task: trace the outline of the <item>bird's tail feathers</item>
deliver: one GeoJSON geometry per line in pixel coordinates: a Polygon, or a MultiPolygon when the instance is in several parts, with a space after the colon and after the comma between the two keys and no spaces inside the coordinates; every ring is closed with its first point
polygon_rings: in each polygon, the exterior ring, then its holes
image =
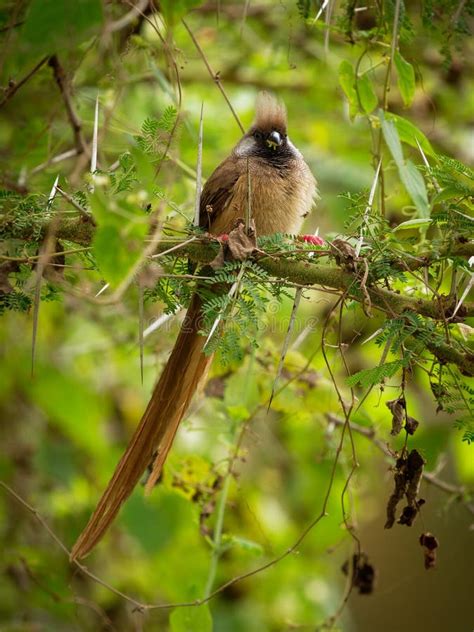
{"type": "Polygon", "coordinates": [[[146,491],[150,492],[158,479],[179,425],[202,378],[206,371],[211,359],[203,353],[205,338],[199,334],[201,311],[201,300],[195,295],[188,310],[178,338],[154,391],[143,417],[87,525],[76,542],[71,552],[71,560],[82,558],[89,553],[102,537],[137,484],[155,454],[152,471],[146,485],[146,491]]]}

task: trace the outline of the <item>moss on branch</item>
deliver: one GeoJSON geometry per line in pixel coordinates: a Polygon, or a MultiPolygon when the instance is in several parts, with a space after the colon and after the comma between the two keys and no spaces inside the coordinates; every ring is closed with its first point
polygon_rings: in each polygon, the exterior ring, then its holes
{"type": "MultiPolygon", "coordinates": [[[[259,266],[272,276],[295,284],[317,286],[343,292],[348,296],[364,305],[364,309],[374,307],[383,311],[391,317],[397,316],[409,310],[422,316],[441,321],[446,320],[453,312],[455,305],[454,299],[444,296],[436,300],[404,295],[395,291],[372,285],[362,285],[360,273],[349,271],[342,266],[320,264],[315,262],[296,260],[284,255],[267,255],[261,252],[256,255],[259,266]]],[[[206,264],[214,260],[219,251],[220,245],[216,239],[203,236],[169,253],[169,256],[187,256],[197,263],[206,264]]],[[[92,241],[95,228],[91,221],[81,220],[61,220],[55,228],[56,238],[88,246],[92,241]]],[[[474,354],[462,351],[452,346],[446,344],[426,346],[442,363],[455,363],[465,375],[474,376],[474,354]]],[[[38,241],[47,234],[48,224],[20,227],[7,220],[0,224],[0,233],[19,239],[38,241]]],[[[474,255],[474,242],[457,242],[443,255],[469,257],[474,255]]],[[[156,253],[164,253],[184,243],[181,239],[167,238],[156,245],[156,253]]],[[[457,320],[474,315],[474,304],[465,302],[457,312],[457,320]]],[[[418,262],[424,261],[423,265],[428,265],[433,259],[431,254],[417,259],[418,262]]]]}

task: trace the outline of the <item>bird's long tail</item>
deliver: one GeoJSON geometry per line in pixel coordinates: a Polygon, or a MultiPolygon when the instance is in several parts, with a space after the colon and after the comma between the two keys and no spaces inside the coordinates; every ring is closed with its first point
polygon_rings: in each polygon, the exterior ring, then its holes
{"type": "Polygon", "coordinates": [[[140,423],[133,436],[95,510],[71,551],[71,560],[82,558],[88,554],[101,538],[118,513],[121,506],[131,493],[155,455],[152,472],[147,483],[147,492],[151,489],[158,478],[171,446],[180,422],[188,407],[201,378],[205,373],[211,359],[203,353],[205,338],[199,334],[201,311],[201,301],[196,294],[192,300],[177,340],[140,423]]]}

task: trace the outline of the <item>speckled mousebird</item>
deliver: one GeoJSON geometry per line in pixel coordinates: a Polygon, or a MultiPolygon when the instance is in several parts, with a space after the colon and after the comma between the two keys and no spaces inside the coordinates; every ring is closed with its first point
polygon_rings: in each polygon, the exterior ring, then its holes
{"type": "MultiPolygon", "coordinates": [[[[214,171],[203,188],[200,204],[200,225],[214,235],[229,233],[237,219],[244,217],[248,199],[247,187],[250,173],[251,209],[257,235],[277,233],[297,234],[306,215],[310,212],[317,194],[316,181],[301,154],[288,138],[286,109],[280,101],[268,93],[260,93],[257,98],[255,121],[230,154],[214,171]]],[[[72,549],[71,559],[79,559],[88,554],[101,538],[153,459],[153,469],[146,486],[149,491],[158,479],[179,425],[212,358],[203,353],[205,338],[197,332],[201,313],[201,301],[196,294],[192,299],[179,335],[142,418],[105,491],[87,525],[72,549]]]]}

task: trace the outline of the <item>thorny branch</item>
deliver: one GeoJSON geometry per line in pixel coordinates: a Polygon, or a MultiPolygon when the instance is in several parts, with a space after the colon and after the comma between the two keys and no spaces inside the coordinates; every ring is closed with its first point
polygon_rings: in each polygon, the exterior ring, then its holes
{"type": "MultiPolygon", "coordinates": [[[[342,267],[316,264],[312,262],[292,260],[289,252],[284,252],[279,256],[258,251],[256,257],[259,264],[269,275],[303,286],[318,286],[346,293],[351,298],[366,306],[368,304],[394,317],[406,311],[410,311],[431,319],[443,321],[455,307],[455,299],[443,296],[435,300],[401,294],[374,284],[370,286],[363,282],[356,270],[352,271],[342,267]]],[[[220,246],[218,240],[207,235],[187,243],[177,239],[166,240],[156,244],[156,254],[179,249],[179,256],[187,256],[195,262],[209,263],[215,258],[220,246]]],[[[440,362],[456,364],[464,375],[474,376],[474,355],[469,351],[462,351],[448,343],[435,344],[428,342],[426,346],[429,350],[440,362]]],[[[61,221],[56,228],[56,238],[87,245],[92,241],[94,226],[86,218],[76,221],[61,221]]],[[[452,246],[437,254],[437,260],[442,256],[460,256],[469,257],[474,255],[474,242],[461,242],[452,246]]],[[[457,314],[460,318],[474,315],[474,304],[465,302],[457,314]]],[[[4,234],[13,227],[12,220],[6,220],[0,229],[4,234]]],[[[16,238],[27,239],[31,232],[31,227],[26,227],[23,234],[15,234],[16,238]]],[[[431,254],[419,258],[419,262],[431,261],[431,254]]],[[[48,222],[40,230],[40,234],[46,234],[48,222]]],[[[404,265],[401,257],[398,265],[404,265]]]]}

